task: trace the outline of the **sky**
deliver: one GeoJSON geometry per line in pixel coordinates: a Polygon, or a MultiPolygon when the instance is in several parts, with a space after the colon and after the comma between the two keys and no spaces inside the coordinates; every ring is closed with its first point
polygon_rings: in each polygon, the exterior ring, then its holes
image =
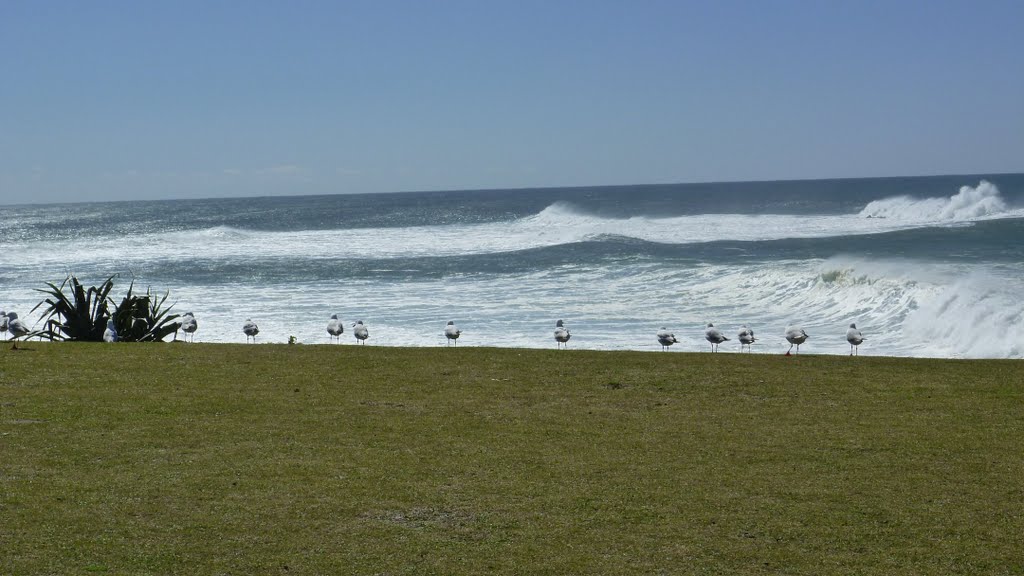
{"type": "Polygon", "coordinates": [[[110,2],[0,0],[0,204],[10,203],[351,193],[621,184],[1024,172],[1024,2],[815,1],[466,1],[110,2]]]}

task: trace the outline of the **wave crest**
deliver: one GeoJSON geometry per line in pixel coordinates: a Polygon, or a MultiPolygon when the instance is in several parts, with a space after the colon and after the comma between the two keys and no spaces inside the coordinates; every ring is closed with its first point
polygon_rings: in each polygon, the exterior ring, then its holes
{"type": "Polygon", "coordinates": [[[230,239],[245,238],[251,236],[251,232],[246,230],[224,225],[220,225],[187,233],[205,238],[230,239]]]}
{"type": "Polygon", "coordinates": [[[962,186],[958,193],[948,198],[935,198],[917,199],[906,196],[899,196],[870,202],[858,215],[867,218],[884,218],[908,222],[942,222],[946,223],[965,222],[1002,215],[1007,212],[1008,208],[997,187],[988,181],[982,180],[976,187],[962,186]]]}

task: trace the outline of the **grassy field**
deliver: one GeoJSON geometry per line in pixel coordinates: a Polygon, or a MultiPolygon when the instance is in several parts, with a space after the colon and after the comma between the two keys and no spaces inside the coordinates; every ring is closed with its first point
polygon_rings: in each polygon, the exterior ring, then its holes
{"type": "Polygon", "coordinates": [[[875,358],[487,349],[413,349],[343,346],[133,344],[32,344],[24,351],[0,350],[0,574],[977,574],[1024,574],[1024,363],[1017,361],[953,361],[875,358]]]}

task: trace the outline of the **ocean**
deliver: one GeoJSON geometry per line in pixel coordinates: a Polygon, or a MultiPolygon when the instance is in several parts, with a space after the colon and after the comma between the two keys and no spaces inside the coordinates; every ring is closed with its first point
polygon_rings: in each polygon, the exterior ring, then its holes
{"type": "Polygon", "coordinates": [[[176,313],[193,312],[199,321],[196,342],[246,342],[241,326],[248,317],[260,326],[259,342],[327,344],[326,321],[334,313],[347,322],[342,344],[354,345],[350,324],[361,319],[370,327],[369,346],[445,346],[443,327],[451,319],[463,330],[459,346],[554,348],[554,322],[562,318],[572,333],[569,349],[661,350],[654,335],[664,325],[681,341],[669,351],[710,351],[703,329],[711,321],[733,338],[720,351],[738,353],[737,331],[744,323],[756,332],[753,353],[782,354],[790,347],[782,336],[787,325],[800,325],[811,335],[801,353],[848,354],[846,327],[854,321],[869,339],[859,348],[862,355],[976,358],[1024,358],[1024,174],[526,189],[0,206],[0,306],[41,327],[36,306],[47,281],[59,284],[71,272],[91,286],[117,274],[113,295],[119,299],[133,278],[137,288],[169,293],[176,313]]]}

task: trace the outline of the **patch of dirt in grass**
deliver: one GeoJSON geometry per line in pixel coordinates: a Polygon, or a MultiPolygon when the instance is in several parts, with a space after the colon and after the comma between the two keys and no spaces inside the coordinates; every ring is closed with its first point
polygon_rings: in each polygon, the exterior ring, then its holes
{"type": "Polygon", "coordinates": [[[451,530],[461,530],[466,528],[476,520],[475,516],[465,512],[449,510],[443,510],[427,507],[417,507],[406,510],[370,511],[363,513],[360,517],[414,529],[433,528],[451,530]]]}
{"type": "Polygon", "coordinates": [[[359,402],[360,405],[373,407],[396,408],[406,408],[406,405],[403,403],[384,401],[379,401],[365,400],[359,402]]]}

